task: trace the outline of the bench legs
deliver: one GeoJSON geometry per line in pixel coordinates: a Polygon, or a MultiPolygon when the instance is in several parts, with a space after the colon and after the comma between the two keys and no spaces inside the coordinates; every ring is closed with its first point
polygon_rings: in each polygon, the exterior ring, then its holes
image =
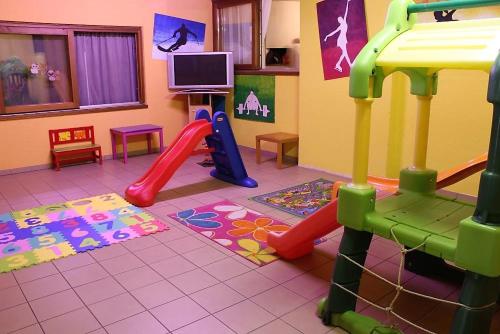
{"type": "Polygon", "coordinates": [[[70,153],[66,152],[63,155],[52,152],[51,154],[52,162],[52,166],[56,171],[60,171],[61,163],[65,161],[70,162],[68,163],[73,163],[92,160],[96,163],[98,159],[100,165],[102,165],[103,159],[102,153],[102,149],[100,147],[90,151],[90,150],[83,152],[77,152],[72,155],[76,154],[81,155],[85,154],[84,156],[72,158],[70,153]],[[61,158],[66,157],[65,160],[61,158]]]}

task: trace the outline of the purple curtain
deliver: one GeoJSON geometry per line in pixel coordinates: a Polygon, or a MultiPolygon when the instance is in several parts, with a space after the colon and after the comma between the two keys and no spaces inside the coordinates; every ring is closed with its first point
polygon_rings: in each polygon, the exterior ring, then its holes
{"type": "Polygon", "coordinates": [[[135,38],[134,34],[118,33],[81,33],[79,32],[75,34],[77,60],[78,80],[80,100],[80,105],[84,106],[116,103],[137,102],[138,98],[137,67],[137,54],[135,38]]]}

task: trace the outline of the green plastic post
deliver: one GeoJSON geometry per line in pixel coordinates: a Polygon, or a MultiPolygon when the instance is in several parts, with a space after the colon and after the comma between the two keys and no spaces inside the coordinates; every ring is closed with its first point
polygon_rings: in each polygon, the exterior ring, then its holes
{"type": "Polygon", "coordinates": [[[493,108],[492,127],[491,131],[487,165],[486,170],[482,173],[481,177],[476,210],[474,214],[474,220],[480,223],[492,225],[500,225],[500,133],[500,56],[499,54],[491,70],[488,91],[488,101],[493,104],[493,108]]]}
{"type": "Polygon", "coordinates": [[[437,11],[453,9],[475,8],[478,7],[491,6],[500,5],[500,0],[452,0],[448,1],[429,3],[412,4],[408,6],[408,14],[423,12],[437,11]]]}
{"type": "MultiPolygon", "coordinates": [[[[322,320],[325,325],[332,325],[340,326],[340,323],[335,323],[335,319],[334,315],[343,313],[347,311],[354,311],[356,305],[357,297],[332,284],[321,315],[322,320]]],[[[345,227],[340,246],[339,252],[349,257],[362,266],[363,266],[367,255],[367,251],[370,245],[372,237],[371,233],[360,231],[345,227]]],[[[357,295],[361,277],[362,269],[357,266],[342,256],[338,256],[336,260],[332,276],[332,282],[336,283],[346,288],[357,295]]]]}
{"type": "Polygon", "coordinates": [[[490,328],[493,315],[496,307],[495,303],[498,297],[500,282],[500,277],[492,278],[484,276],[468,271],[467,270],[465,277],[459,300],[459,302],[472,308],[478,308],[489,305],[490,307],[473,310],[462,307],[458,308],[454,316],[451,333],[456,334],[467,334],[471,333],[478,334],[486,334],[490,333],[490,328]]]}

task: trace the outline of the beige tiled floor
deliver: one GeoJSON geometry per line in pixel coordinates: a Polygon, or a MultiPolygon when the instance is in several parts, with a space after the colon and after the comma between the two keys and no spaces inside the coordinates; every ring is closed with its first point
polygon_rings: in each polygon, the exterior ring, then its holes
{"type": "MultiPolygon", "coordinates": [[[[326,242],[318,246],[313,254],[291,262],[279,261],[259,267],[167,217],[170,213],[226,199],[239,203],[291,224],[298,223],[299,218],[249,200],[249,197],[323,177],[334,179],[326,173],[295,167],[277,171],[272,161],[255,166],[253,152],[244,150],[243,155],[249,175],[260,181],[259,189],[238,188],[213,179],[208,175],[209,170],[196,164],[200,157],[189,158],[159,195],[156,204],[146,210],[171,226],[170,230],[28,268],[0,275],[0,333],[33,334],[69,334],[88,333],[99,334],[214,333],[295,334],[343,333],[338,329],[326,328],[315,315],[317,301],[328,292],[330,278],[342,230],[330,234],[326,242]]],[[[107,160],[102,166],[91,164],[64,168],[59,172],[45,170],[0,177],[0,213],[112,192],[123,194],[125,188],[145,171],[156,156],[146,155],[130,159],[128,164],[107,160]]],[[[403,315],[423,326],[441,333],[445,333],[453,313],[453,307],[404,294],[396,306],[403,315]]],[[[370,269],[394,281],[399,260],[397,248],[390,242],[375,237],[366,264],[370,269]]],[[[449,282],[442,282],[404,272],[403,281],[412,289],[444,298],[456,298],[459,286],[449,282]]],[[[364,274],[360,291],[363,296],[384,305],[390,301],[393,291],[386,283],[364,274]]],[[[386,321],[386,314],[359,301],[357,310],[386,321]]],[[[500,333],[500,314],[497,310],[492,332],[500,333]]],[[[404,324],[400,325],[408,333],[419,333],[404,324]]]]}

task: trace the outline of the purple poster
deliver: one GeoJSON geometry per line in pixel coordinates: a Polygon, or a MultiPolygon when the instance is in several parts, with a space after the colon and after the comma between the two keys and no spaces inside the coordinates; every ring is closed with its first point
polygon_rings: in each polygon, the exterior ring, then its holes
{"type": "Polygon", "coordinates": [[[355,58],[360,51],[367,42],[367,33],[364,0],[326,0],[317,3],[317,7],[319,31],[324,77],[325,81],[326,80],[350,76],[350,69],[355,58]]]}

